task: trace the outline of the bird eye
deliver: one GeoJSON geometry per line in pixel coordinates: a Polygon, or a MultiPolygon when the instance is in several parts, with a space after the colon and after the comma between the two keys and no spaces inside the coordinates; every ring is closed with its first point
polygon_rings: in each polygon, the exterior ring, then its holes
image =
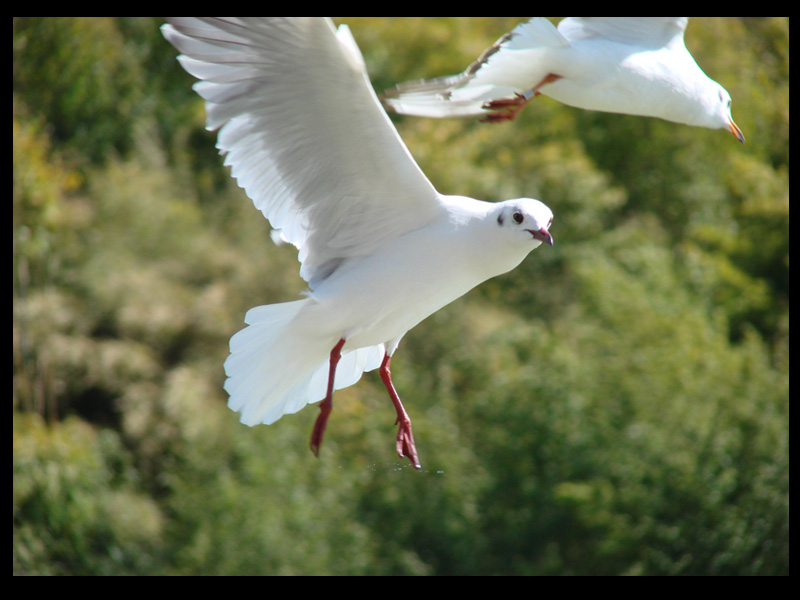
{"type": "Polygon", "coordinates": [[[512,216],[513,219],[516,224],[519,224],[523,222],[524,218],[523,214],[519,212],[515,212],[512,216]]]}

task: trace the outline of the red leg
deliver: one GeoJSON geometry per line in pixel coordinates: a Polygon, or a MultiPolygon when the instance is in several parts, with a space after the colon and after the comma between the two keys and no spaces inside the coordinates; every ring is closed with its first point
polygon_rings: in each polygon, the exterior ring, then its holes
{"type": "Polygon", "coordinates": [[[482,107],[489,110],[500,111],[489,114],[480,120],[485,122],[497,122],[513,120],[522,109],[535,97],[540,94],[539,89],[545,85],[563,77],[559,75],[550,73],[535,86],[523,94],[518,93],[512,98],[503,98],[490,101],[484,104],[482,107]]]}
{"type": "Polygon", "coordinates": [[[320,403],[320,411],[313,430],[310,443],[310,448],[313,453],[318,456],[326,426],[329,415],[332,409],[332,403],[334,388],[335,371],[341,356],[341,350],[345,342],[345,338],[341,338],[331,351],[327,393],[326,398],[320,403]]]}
{"type": "Polygon", "coordinates": [[[396,445],[396,450],[401,459],[404,455],[409,458],[412,464],[417,470],[421,470],[420,464],[412,433],[411,421],[403,406],[398,394],[391,379],[391,373],[389,367],[391,356],[387,353],[384,358],[380,367],[379,372],[382,380],[391,398],[397,413],[397,418],[396,423],[399,427],[396,445]]]}

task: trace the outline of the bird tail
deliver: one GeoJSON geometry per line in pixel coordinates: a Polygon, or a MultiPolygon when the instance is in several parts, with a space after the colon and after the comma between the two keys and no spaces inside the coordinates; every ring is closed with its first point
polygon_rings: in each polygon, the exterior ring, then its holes
{"type": "Polygon", "coordinates": [[[474,86],[467,88],[470,78],[462,74],[400,84],[393,89],[386,92],[382,99],[386,107],[399,114],[422,117],[440,118],[474,116],[484,113],[483,105],[492,86],[474,86]]]}
{"type": "MultiPolygon", "coordinates": [[[[520,75],[531,71],[530,54],[517,54],[513,51],[527,51],[566,46],[568,42],[547,18],[537,17],[519,25],[482,53],[480,57],[463,72],[459,74],[418,81],[405,82],[386,92],[383,99],[385,105],[399,114],[437,118],[471,116],[485,114],[484,103],[501,98],[513,97],[514,93],[526,91],[514,86],[514,81],[520,80],[520,75]],[[502,51],[502,63],[492,57],[502,51]]],[[[545,70],[539,79],[548,74],[545,70]]]]}
{"type": "MultiPolygon", "coordinates": [[[[327,391],[330,352],[338,340],[331,341],[322,336],[312,336],[301,326],[302,310],[315,300],[309,298],[291,302],[255,307],[246,314],[245,323],[249,324],[230,339],[230,353],[224,366],[227,378],[223,388],[230,394],[228,405],[232,410],[241,413],[241,422],[251,426],[261,423],[271,424],[284,415],[297,412],[307,404],[323,400],[327,391]]],[[[336,371],[335,388],[340,389],[356,383],[364,372],[378,367],[383,357],[384,345],[380,345],[343,352],[336,371]]]]}

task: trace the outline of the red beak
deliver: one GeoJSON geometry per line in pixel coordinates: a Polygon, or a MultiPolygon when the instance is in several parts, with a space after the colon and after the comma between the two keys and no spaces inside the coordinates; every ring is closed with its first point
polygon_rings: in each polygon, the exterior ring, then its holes
{"type": "Polygon", "coordinates": [[[542,227],[539,231],[531,230],[527,230],[532,234],[533,238],[553,246],[553,239],[551,235],[546,228],[542,227]]]}

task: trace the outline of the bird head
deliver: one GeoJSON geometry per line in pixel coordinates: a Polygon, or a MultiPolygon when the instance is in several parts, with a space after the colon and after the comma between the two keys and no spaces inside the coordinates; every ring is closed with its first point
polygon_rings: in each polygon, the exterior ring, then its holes
{"type": "Polygon", "coordinates": [[[529,198],[519,198],[501,203],[496,218],[498,226],[502,227],[519,234],[523,238],[534,242],[533,248],[538,247],[543,241],[553,246],[553,238],[549,232],[553,219],[553,213],[545,204],[538,200],[529,198]]]}
{"type": "Polygon", "coordinates": [[[705,107],[711,112],[711,117],[718,128],[727,129],[742,143],[745,143],[745,138],[741,131],[732,118],[731,113],[731,98],[728,92],[721,86],[715,83],[717,93],[709,95],[714,98],[712,106],[705,107]]]}

